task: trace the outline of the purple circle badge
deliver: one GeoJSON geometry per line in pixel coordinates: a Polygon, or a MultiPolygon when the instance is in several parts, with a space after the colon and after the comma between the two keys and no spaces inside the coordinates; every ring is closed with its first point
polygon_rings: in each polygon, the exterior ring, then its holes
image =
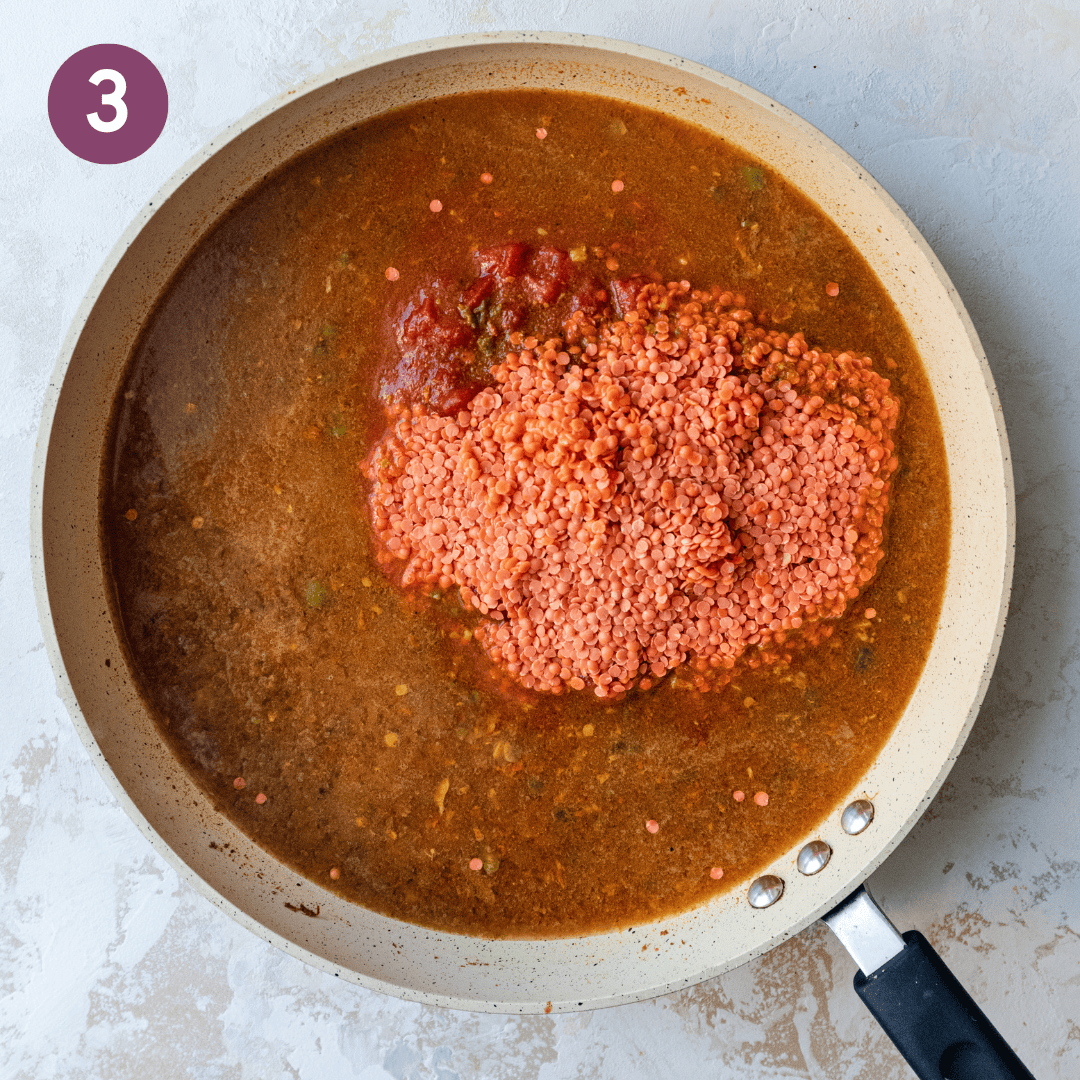
{"type": "Polygon", "coordinates": [[[55,134],[67,149],[82,159],[99,164],[114,164],[129,161],[141,155],[155,142],[163,129],[168,115],[168,94],[163,78],[154,64],[139,51],[117,44],[100,44],[77,51],[63,63],[53,78],[48,95],[48,114],[55,134]]]}

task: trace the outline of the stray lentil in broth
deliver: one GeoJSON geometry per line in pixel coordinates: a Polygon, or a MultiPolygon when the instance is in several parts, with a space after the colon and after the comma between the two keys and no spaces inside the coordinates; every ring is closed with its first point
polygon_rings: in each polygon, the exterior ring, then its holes
{"type": "Polygon", "coordinates": [[[266,181],[205,238],[163,295],[136,348],[115,415],[101,510],[117,605],[137,679],[170,744],[217,807],[279,859],[350,900],[413,923],[481,935],[556,936],[612,928],[682,910],[744,881],[822,819],[877,756],[914,688],[932,642],[946,575],[949,508],[943,441],[931,393],[907,329],[864,260],[811,202],[759,163],[707,132],[623,103],[566,93],[520,91],[451,97],[378,118],[305,154],[266,181]],[[882,562],[840,619],[818,619],[744,651],[731,665],[689,664],[601,699],[590,689],[555,694],[528,688],[475,640],[487,621],[441,581],[402,586],[402,567],[371,529],[372,449],[393,430],[387,404],[454,413],[531,334],[541,344],[561,330],[590,288],[615,300],[630,279],[731,290],[726,309],[746,308],[765,333],[804,334],[809,345],[869,357],[901,403],[882,562]],[[442,322],[479,274],[475,251],[519,242],[543,291],[543,250],[569,253],[563,292],[518,308],[519,325],[489,305],[477,334],[428,361],[404,330],[424,291],[442,322]]]}

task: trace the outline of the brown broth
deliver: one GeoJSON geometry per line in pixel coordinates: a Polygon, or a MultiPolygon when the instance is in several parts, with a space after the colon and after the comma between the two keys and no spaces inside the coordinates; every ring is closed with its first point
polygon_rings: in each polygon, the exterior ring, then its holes
{"type": "Polygon", "coordinates": [[[168,742],[217,808],[282,861],[352,901],[410,922],[477,935],[555,936],[625,925],[686,908],[745,881],[833,810],[881,749],[917,683],[938,619],[948,556],[949,500],[942,435],[930,389],[910,336],[880,283],[841,232],[802,194],[740,151],[700,129],[622,103],[563,92],[515,91],[447,98],[378,118],[310,151],[264,182],[204,239],[164,293],[137,344],[116,409],[103,482],[102,522],[116,601],[137,680],[168,742]],[[882,569],[819,645],[789,639],[790,662],[755,667],[749,652],[728,686],[701,694],[677,670],[654,689],[604,703],[588,693],[535,694],[506,679],[463,633],[475,624],[453,596],[398,589],[379,567],[356,467],[384,422],[377,377],[393,315],[421,280],[470,277],[472,249],[512,238],[534,243],[585,247],[603,281],[642,272],[737,290],[766,325],[804,331],[810,343],[870,354],[902,398],[898,457],[882,569]]]}

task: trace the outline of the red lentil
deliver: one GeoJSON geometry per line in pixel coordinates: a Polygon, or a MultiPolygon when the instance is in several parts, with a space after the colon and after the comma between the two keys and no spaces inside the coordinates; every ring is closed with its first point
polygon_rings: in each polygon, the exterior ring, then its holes
{"type": "Polygon", "coordinates": [[[730,668],[747,648],[780,640],[806,623],[839,616],[874,575],[882,550],[882,525],[896,459],[891,438],[900,405],[868,358],[811,348],[802,335],[765,331],[732,293],[696,291],[684,282],[639,287],[635,308],[618,321],[593,323],[579,310],[564,328],[566,339],[525,339],[493,372],[494,381],[452,417],[408,407],[369,458],[374,527],[389,555],[405,561],[402,584],[458,585],[463,602],[489,618],[475,633],[490,657],[529,688],[556,692],[591,687],[600,698],[626,691],[641,676],[659,677],[694,656],[714,668],[730,668]]]}

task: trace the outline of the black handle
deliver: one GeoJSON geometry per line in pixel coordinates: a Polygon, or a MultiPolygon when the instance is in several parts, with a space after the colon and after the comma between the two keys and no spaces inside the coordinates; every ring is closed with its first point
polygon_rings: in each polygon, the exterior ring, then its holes
{"type": "Polygon", "coordinates": [[[921,933],[913,931],[903,934],[905,948],[868,976],[858,971],[853,987],[921,1080],[1035,1080],[921,933]]]}

